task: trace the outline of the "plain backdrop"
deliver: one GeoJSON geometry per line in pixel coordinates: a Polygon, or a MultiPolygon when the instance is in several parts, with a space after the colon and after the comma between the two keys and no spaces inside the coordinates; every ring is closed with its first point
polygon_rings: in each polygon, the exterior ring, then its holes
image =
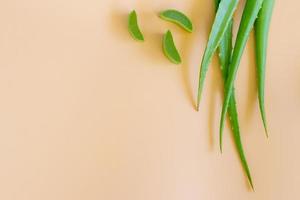
{"type": "MultiPolygon", "coordinates": [[[[236,83],[237,100],[243,143],[255,185],[255,193],[250,190],[234,147],[228,125],[224,135],[224,154],[220,154],[218,146],[218,127],[223,94],[223,86],[217,58],[213,59],[206,80],[199,113],[194,108],[199,66],[213,19],[214,1],[204,0],[169,1],[145,0],[1,0],[0,5],[0,199],[7,200],[182,200],[291,200],[300,199],[298,189],[300,182],[299,132],[300,122],[300,24],[299,15],[300,3],[294,0],[277,1],[272,22],[268,55],[266,83],[266,107],[270,138],[266,140],[258,108],[253,35],[252,33],[242,60],[236,83]],[[158,12],[170,8],[175,8],[185,12],[194,22],[195,32],[190,34],[170,23],[160,20],[157,16],[158,12]],[[183,60],[182,65],[173,65],[163,55],[161,45],[162,34],[168,29],[172,31],[183,60]],[[133,40],[127,30],[127,15],[132,9],[136,9],[146,41],[142,43],[133,40]]],[[[241,1],[234,23],[237,31],[243,1],[241,1]]]]}

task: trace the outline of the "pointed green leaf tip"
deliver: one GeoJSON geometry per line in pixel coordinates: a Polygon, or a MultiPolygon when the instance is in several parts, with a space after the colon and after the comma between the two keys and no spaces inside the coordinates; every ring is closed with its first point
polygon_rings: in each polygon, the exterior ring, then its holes
{"type": "Polygon", "coordinates": [[[216,14],[216,15],[212,28],[209,38],[208,43],[205,50],[204,55],[202,59],[200,71],[199,76],[198,90],[197,105],[197,110],[199,110],[199,106],[201,98],[201,94],[203,89],[204,82],[208,69],[210,62],[226,31],[228,26],[230,25],[235,10],[236,10],[239,0],[222,0],[219,5],[219,8],[216,14]]]}
{"type": "Polygon", "coordinates": [[[261,115],[265,130],[266,135],[268,138],[268,132],[266,116],[265,107],[264,95],[265,93],[265,81],[266,63],[268,40],[269,31],[271,18],[275,1],[273,0],[264,0],[263,4],[258,17],[255,24],[255,29],[256,51],[256,56],[257,70],[258,92],[259,103],[261,115]]]}
{"type": "MultiPolygon", "coordinates": [[[[228,114],[232,131],[234,141],[241,163],[244,171],[246,175],[250,185],[253,189],[253,183],[250,170],[244,151],[241,139],[237,109],[235,96],[235,92],[233,91],[230,101],[228,109],[228,114]]],[[[233,20],[232,20],[223,37],[219,46],[219,54],[220,68],[221,70],[224,83],[226,83],[226,81],[228,73],[228,69],[230,62],[232,50],[232,34],[233,20]]],[[[217,8],[221,0],[216,0],[216,6],[217,8]]],[[[221,137],[220,140],[221,142],[221,137]]]]}
{"type": "Polygon", "coordinates": [[[173,37],[171,32],[168,30],[163,37],[163,49],[166,56],[172,63],[176,64],[180,64],[181,62],[181,58],[176,47],[174,43],[173,37]]]}
{"type": "Polygon", "coordinates": [[[139,41],[144,41],[144,37],[140,30],[139,25],[138,27],[137,15],[135,10],[134,10],[129,14],[128,25],[128,29],[130,33],[133,38],[139,41]]]}
{"type": "MultiPolygon", "coordinates": [[[[232,54],[231,61],[229,68],[228,78],[226,82],[225,89],[225,95],[224,102],[221,115],[220,128],[220,138],[222,139],[223,132],[225,121],[226,116],[230,101],[233,92],[234,84],[234,83],[239,66],[241,59],[243,53],[250,33],[253,27],[255,21],[261,8],[263,1],[264,0],[257,0],[255,1],[251,0],[247,0],[243,13],[239,28],[235,45],[234,49],[232,54]]],[[[220,144],[222,147],[222,141],[221,139],[220,144]]]]}
{"type": "Polygon", "coordinates": [[[185,30],[191,33],[193,30],[193,25],[191,21],[186,15],[179,11],[170,9],[171,10],[166,10],[160,13],[160,18],[164,19],[164,20],[172,22],[178,25],[184,29],[185,30]]]}

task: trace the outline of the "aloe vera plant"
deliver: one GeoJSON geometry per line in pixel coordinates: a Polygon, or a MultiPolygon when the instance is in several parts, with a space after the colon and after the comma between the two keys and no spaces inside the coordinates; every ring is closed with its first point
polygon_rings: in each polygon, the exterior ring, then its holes
{"type": "Polygon", "coordinates": [[[246,3],[243,13],[240,25],[237,36],[236,42],[233,51],[229,68],[228,78],[226,82],[225,87],[224,102],[221,115],[220,128],[220,146],[222,146],[222,139],[225,119],[233,90],[234,83],[243,52],[245,48],[249,35],[252,29],[261,7],[263,2],[263,0],[247,0],[246,3]]]}
{"type": "MultiPolygon", "coordinates": [[[[238,152],[241,163],[249,182],[252,188],[253,188],[253,183],[249,167],[244,152],[240,134],[239,122],[238,118],[238,114],[236,106],[236,101],[234,91],[233,92],[230,101],[228,109],[228,113],[232,130],[233,136],[234,141],[238,152]]],[[[222,74],[223,79],[225,85],[227,79],[228,69],[230,62],[232,51],[232,32],[233,20],[232,20],[223,37],[220,43],[219,48],[219,55],[220,67],[222,74]]],[[[217,9],[220,2],[220,0],[215,0],[216,7],[217,9]]]]}
{"type": "Polygon", "coordinates": [[[231,22],[234,12],[236,9],[238,2],[238,0],[222,0],[219,5],[219,6],[212,28],[209,38],[208,43],[205,50],[204,55],[202,59],[200,71],[199,76],[198,92],[197,103],[197,110],[199,110],[199,106],[201,98],[201,95],[206,74],[211,60],[224,35],[227,29],[231,22]]]}
{"type": "Polygon", "coordinates": [[[266,134],[268,137],[268,132],[266,119],[264,98],[265,88],[265,70],[266,66],[267,48],[268,37],[271,18],[275,0],[264,0],[263,4],[255,24],[255,29],[256,51],[256,56],[257,70],[258,92],[259,102],[261,115],[263,122],[266,134]]]}
{"type": "MultiPolygon", "coordinates": [[[[205,78],[212,58],[218,48],[219,55],[220,67],[222,73],[222,77],[225,85],[224,94],[224,101],[221,115],[220,126],[220,149],[222,153],[223,139],[223,132],[225,119],[228,113],[234,141],[243,169],[252,188],[254,188],[250,171],[244,151],[241,139],[237,108],[236,103],[234,84],[241,59],[243,53],[251,31],[255,24],[256,57],[258,88],[258,93],[261,115],[266,134],[268,134],[265,110],[264,96],[267,43],[272,12],[275,0],[247,0],[245,5],[236,40],[233,49],[232,40],[233,16],[238,4],[239,0],[215,0],[216,8],[216,15],[202,60],[199,75],[199,80],[197,102],[197,109],[198,111],[201,98],[201,94],[204,87],[205,78]]],[[[193,27],[192,23],[188,17],[182,13],[176,10],[166,10],[160,13],[160,17],[165,20],[175,23],[184,29],[189,32],[193,32],[193,27]]],[[[163,38],[163,50],[167,58],[175,64],[181,64],[181,58],[173,39],[171,31],[167,31],[163,38]]],[[[138,25],[136,12],[132,11],[129,16],[128,28],[133,38],[140,41],[144,41],[144,37],[138,25]]]]}

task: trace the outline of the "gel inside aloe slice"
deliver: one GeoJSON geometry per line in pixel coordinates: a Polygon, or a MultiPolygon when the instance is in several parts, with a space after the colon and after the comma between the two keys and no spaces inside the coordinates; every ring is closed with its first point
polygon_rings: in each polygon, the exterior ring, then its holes
{"type": "Polygon", "coordinates": [[[172,63],[176,64],[180,64],[181,62],[181,58],[177,49],[174,43],[173,37],[171,31],[168,30],[163,37],[163,49],[166,56],[172,63]]]}

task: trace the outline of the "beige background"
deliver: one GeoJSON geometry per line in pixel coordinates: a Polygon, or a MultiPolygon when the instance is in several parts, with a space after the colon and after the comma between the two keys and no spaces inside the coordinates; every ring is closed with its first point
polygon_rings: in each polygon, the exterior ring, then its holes
{"type": "Polygon", "coordinates": [[[172,1],[146,0],[142,1],[125,0],[1,0],[0,6],[0,199],[6,200],[188,200],[291,200],[300,199],[297,189],[300,183],[299,166],[300,162],[298,143],[300,139],[299,129],[300,123],[300,24],[299,15],[300,3],[294,0],[277,1],[271,30],[266,89],[266,106],[271,139],[266,140],[259,114],[256,93],[253,42],[252,36],[243,58],[236,85],[241,127],[245,149],[253,175],[256,192],[251,192],[248,188],[228,130],[225,134],[224,154],[220,155],[218,148],[218,127],[222,96],[222,82],[216,58],[209,71],[200,112],[195,112],[193,107],[195,96],[199,63],[213,18],[213,1],[205,0],[172,1]],[[165,8],[178,8],[188,14],[195,24],[195,34],[188,34],[175,26],[159,19],[155,14],[165,8]],[[180,66],[170,64],[161,53],[161,36],[167,29],[171,29],[185,62],[180,66]],[[126,29],[126,15],[134,7],[140,15],[141,26],[145,34],[146,42],[142,44],[132,40],[126,29]]]}

